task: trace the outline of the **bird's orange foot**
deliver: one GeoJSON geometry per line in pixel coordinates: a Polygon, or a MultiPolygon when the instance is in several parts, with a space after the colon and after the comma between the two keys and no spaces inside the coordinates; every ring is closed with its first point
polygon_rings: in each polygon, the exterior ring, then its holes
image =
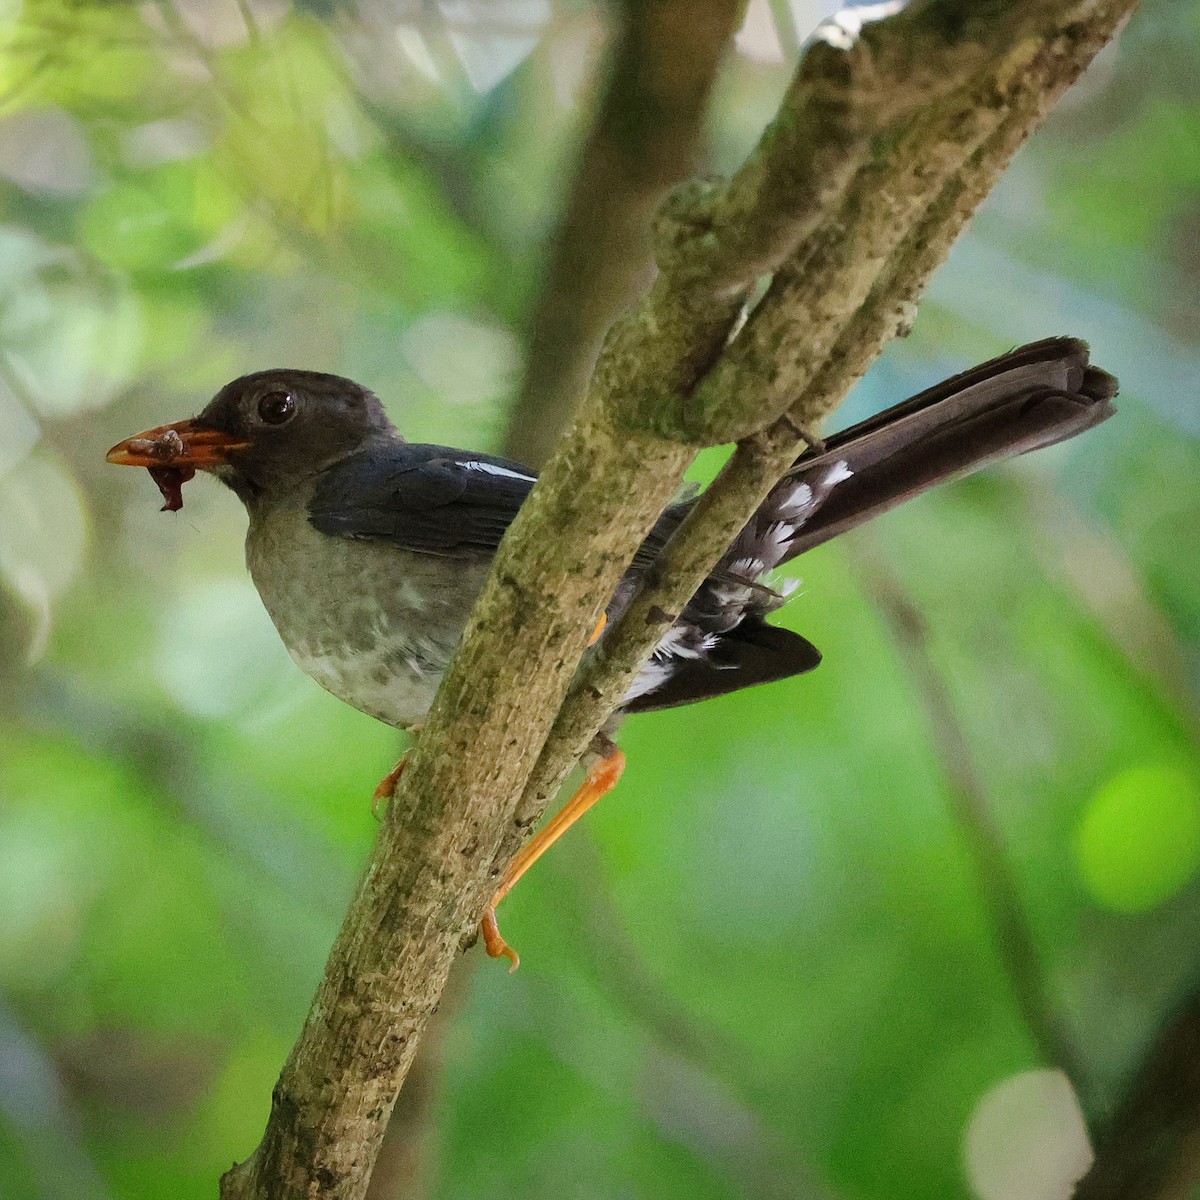
{"type": "Polygon", "coordinates": [[[487,954],[493,958],[506,957],[511,961],[510,974],[520,966],[520,956],[503,937],[499,930],[494,907],[488,907],[480,924],[480,930],[487,954]]]}
{"type": "MultiPolygon", "coordinates": [[[[376,820],[382,820],[382,814],[387,805],[394,797],[397,786],[404,772],[408,755],[411,749],[410,745],[389,773],[384,776],[374,791],[371,802],[372,813],[376,820]]],[[[422,723],[407,727],[408,733],[415,739],[422,727],[422,723]]]]}
{"type": "Polygon", "coordinates": [[[608,742],[602,755],[589,771],[583,784],[571,799],[520,852],[509,867],[494,893],[480,925],[480,929],[488,956],[509,958],[512,964],[510,972],[517,969],[521,958],[500,934],[495,913],[496,907],[531,866],[592,806],[615,787],[624,770],[626,756],[614,745],[608,742]]]}
{"type": "Polygon", "coordinates": [[[376,820],[382,820],[383,809],[394,796],[396,788],[404,771],[408,752],[406,751],[392,769],[383,778],[374,791],[371,802],[371,811],[376,820]]]}

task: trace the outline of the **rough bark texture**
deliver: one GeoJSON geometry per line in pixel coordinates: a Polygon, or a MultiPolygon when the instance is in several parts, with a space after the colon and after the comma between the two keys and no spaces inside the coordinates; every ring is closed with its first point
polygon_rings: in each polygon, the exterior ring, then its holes
{"type": "Polygon", "coordinates": [[[437,1107],[442,1093],[442,1072],[446,1037],[466,999],[472,963],[467,957],[456,959],[437,1009],[426,1027],[391,1116],[374,1165],[365,1200],[421,1200],[434,1194],[436,1189],[437,1107]]]}
{"type": "Polygon", "coordinates": [[[302,1033],[275,1088],[271,1117],[260,1147],[221,1181],[224,1199],[313,1197],[359,1200],[418,1038],[439,997],[452,960],[477,923],[498,874],[657,639],[663,613],[677,612],[724,543],[803,444],[796,427],[813,427],[835,406],[889,337],[906,325],[916,295],[1013,152],[1134,7],[1134,0],[931,0],[866,30],[848,51],[818,41],[809,49],[777,117],[744,167],[728,184],[689,184],[677,192],[656,226],[659,277],[635,311],[613,326],[581,410],[507,536],[379,835],[302,1033]],[[634,550],[678,484],[697,446],[743,439],[729,467],[669,547],[654,593],[633,606],[586,677],[570,685],[587,639],[634,550]],[[771,270],[775,280],[739,335],[730,342],[744,299],[759,276],[771,270]]]}
{"type": "Polygon", "coordinates": [[[705,110],[722,53],[737,28],[745,0],[624,0],[617,6],[619,25],[610,71],[595,124],[580,151],[576,173],[550,253],[545,281],[528,333],[526,374],[510,419],[505,453],[538,467],[545,461],[583,394],[605,331],[653,275],[650,220],[665,191],[694,170],[705,110]]]}
{"type": "MultiPolygon", "coordinates": [[[[740,22],[745,0],[623,0],[614,6],[617,26],[602,97],[576,162],[575,173],[551,247],[539,298],[526,333],[526,372],[510,414],[504,452],[515,459],[540,467],[581,399],[605,331],[654,274],[651,229],[653,214],[668,188],[686,178],[699,159],[706,105],[725,49],[740,22]]],[[[441,1032],[447,1022],[444,1003],[424,1035],[392,1115],[366,1200],[427,1195],[431,1144],[429,1107],[437,1093],[436,1080],[441,1032]]],[[[393,140],[410,156],[421,151],[388,114],[378,114],[393,140]]],[[[452,175],[453,164],[439,158],[430,165],[443,180],[452,175]]],[[[465,971],[456,967],[450,979],[463,992],[465,971]]]]}

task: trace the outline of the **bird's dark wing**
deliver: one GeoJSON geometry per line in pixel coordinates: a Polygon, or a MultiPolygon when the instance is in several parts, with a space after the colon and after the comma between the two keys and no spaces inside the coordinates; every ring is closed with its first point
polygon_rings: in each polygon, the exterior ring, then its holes
{"type": "MultiPolygon", "coordinates": [[[[535,472],[512,460],[440,446],[389,443],[344,460],[323,472],[309,503],[309,521],[322,533],[351,538],[386,541],[409,550],[452,557],[494,550],[536,481],[535,472]]],[[[671,506],[661,515],[632,561],[634,576],[649,566],[693,503],[689,500],[671,506]]]]}
{"type": "Polygon", "coordinates": [[[409,550],[452,557],[494,550],[535,482],[536,475],[522,465],[506,459],[439,446],[390,443],[344,460],[322,473],[309,504],[309,520],[315,528],[329,535],[388,542],[409,550]]]}

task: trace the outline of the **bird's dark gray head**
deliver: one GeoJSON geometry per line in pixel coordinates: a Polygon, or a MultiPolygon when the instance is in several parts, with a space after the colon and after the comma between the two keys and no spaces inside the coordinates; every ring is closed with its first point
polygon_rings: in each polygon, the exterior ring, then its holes
{"type": "Polygon", "coordinates": [[[197,430],[212,430],[228,436],[239,448],[229,449],[226,462],[208,468],[246,501],[276,488],[291,488],[376,439],[398,437],[374,393],[348,379],[325,373],[278,368],[241,377],[223,387],[192,423],[197,430]]]}
{"type": "Polygon", "coordinates": [[[108,453],[109,462],[150,468],[172,509],[180,506],[178,486],[198,470],[205,470],[228,484],[248,506],[263,497],[288,495],[324,469],[378,440],[401,441],[373,393],[348,379],[324,373],[277,368],[245,376],[226,385],[197,417],[153,429],[120,443],[108,453]]]}

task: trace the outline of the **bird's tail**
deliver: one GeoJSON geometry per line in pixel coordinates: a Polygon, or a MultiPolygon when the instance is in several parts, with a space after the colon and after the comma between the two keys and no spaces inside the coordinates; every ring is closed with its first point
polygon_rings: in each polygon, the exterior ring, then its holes
{"type": "Polygon", "coordinates": [[[820,449],[806,451],[769,495],[704,586],[719,585],[723,576],[753,578],[941,483],[957,479],[996,462],[1071,438],[1113,415],[1118,380],[1088,363],[1088,345],[1077,339],[1055,338],[1033,343],[968,370],[829,438],[820,449]]]}
{"type": "Polygon", "coordinates": [[[782,563],[941,483],[960,478],[995,462],[1060,442],[1092,428],[1115,413],[1116,378],[1089,363],[1088,344],[1078,339],[1054,338],[1032,343],[962,373],[828,439],[822,452],[801,455],[794,469],[772,493],[756,521],[770,520],[770,508],[782,490],[799,483],[817,487],[832,469],[847,472],[789,537],[782,563]]]}
{"type": "Polygon", "coordinates": [[[941,483],[960,478],[992,463],[1071,438],[1112,416],[1117,379],[1089,363],[1088,346],[1079,339],[1054,338],[1026,345],[947,380],[828,439],[820,449],[806,451],[773,490],[687,606],[655,657],[660,678],[627,706],[631,709],[663,707],[812,669],[821,657],[803,637],[765,625],[764,618],[782,604],[788,592],[771,588],[764,579],[775,567],[941,483]],[[731,672],[722,679],[714,671],[731,672]]]}

